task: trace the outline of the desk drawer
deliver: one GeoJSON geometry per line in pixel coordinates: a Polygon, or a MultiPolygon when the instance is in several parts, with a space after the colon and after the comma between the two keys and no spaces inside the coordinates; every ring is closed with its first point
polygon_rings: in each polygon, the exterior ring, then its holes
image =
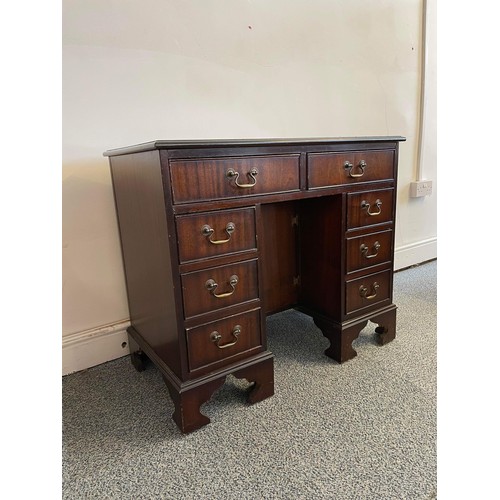
{"type": "Polygon", "coordinates": [[[346,246],[346,272],[348,273],[386,262],[392,261],[392,230],[388,230],[381,232],[373,233],[353,238],[348,238],[346,246]]]}
{"type": "Polygon", "coordinates": [[[186,318],[223,308],[232,305],[258,298],[257,259],[244,262],[216,267],[186,274],[181,276],[183,293],[184,311],[186,318]]]}
{"type": "Polygon", "coordinates": [[[383,272],[370,275],[350,281],[346,282],[346,315],[360,309],[369,307],[385,300],[390,300],[391,294],[392,272],[388,270],[383,272]]]}
{"type": "Polygon", "coordinates": [[[321,153],[310,153],[307,160],[308,170],[308,187],[309,189],[354,183],[385,180],[390,180],[394,178],[394,151],[365,151],[363,152],[321,153]]]}
{"type": "Polygon", "coordinates": [[[299,154],[289,155],[263,156],[185,160],[170,160],[170,169],[172,185],[172,191],[174,203],[185,203],[219,199],[299,190],[299,154]]]}
{"type": "Polygon", "coordinates": [[[366,226],[393,221],[393,203],[394,189],[390,189],[356,193],[349,193],[347,197],[347,228],[352,229],[358,227],[366,226]]]}
{"type": "Polygon", "coordinates": [[[186,330],[189,366],[190,371],[194,370],[213,363],[222,362],[228,364],[234,361],[236,356],[260,348],[262,344],[260,326],[260,309],[252,311],[186,330]]]}
{"type": "Polygon", "coordinates": [[[255,208],[246,208],[235,210],[225,210],[214,212],[206,212],[201,214],[180,216],[176,217],[176,222],[178,239],[179,257],[180,263],[249,250],[256,249],[255,208]]]}

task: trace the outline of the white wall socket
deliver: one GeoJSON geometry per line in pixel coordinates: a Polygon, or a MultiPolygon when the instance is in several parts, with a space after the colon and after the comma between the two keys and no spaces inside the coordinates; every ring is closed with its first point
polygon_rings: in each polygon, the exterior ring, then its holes
{"type": "Polygon", "coordinates": [[[420,197],[427,196],[432,194],[432,180],[422,180],[420,181],[410,182],[410,197],[420,197]]]}

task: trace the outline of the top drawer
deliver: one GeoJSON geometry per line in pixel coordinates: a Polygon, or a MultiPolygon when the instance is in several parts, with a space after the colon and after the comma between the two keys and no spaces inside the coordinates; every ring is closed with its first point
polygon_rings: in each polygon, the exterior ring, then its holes
{"type": "Polygon", "coordinates": [[[354,183],[385,180],[390,180],[394,178],[394,151],[374,151],[352,152],[328,153],[312,153],[308,154],[308,187],[309,189],[354,183]]]}
{"type": "Polygon", "coordinates": [[[173,199],[174,203],[184,203],[235,197],[299,190],[299,154],[277,156],[262,156],[184,160],[170,160],[170,168],[173,199]]]}

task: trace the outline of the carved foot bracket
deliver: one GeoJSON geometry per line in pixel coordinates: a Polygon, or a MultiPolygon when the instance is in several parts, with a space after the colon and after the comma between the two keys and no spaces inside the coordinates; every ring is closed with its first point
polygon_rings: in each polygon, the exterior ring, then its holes
{"type": "Polygon", "coordinates": [[[211,398],[214,392],[224,384],[227,375],[231,373],[237,378],[244,378],[254,383],[248,395],[248,403],[255,403],[274,395],[274,379],[273,356],[271,355],[262,360],[233,371],[228,370],[213,378],[198,385],[185,385],[180,387],[174,384],[167,376],[162,375],[166,384],[175,407],[172,417],[182,433],[189,433],[209,423],[210,419],[200,412],[200,407],[211,398]]]}
{"type": "Polygon", "coordinates": [[[396,308],[379,315],[372,318],[371,317],[371,321],[379,325],[374,331],[378,334],[377,341],[379,345],[384,345],[391,341],[395,339],[396,333],[396,308]]]}
{"type": "Polygon", "coordinates": [[[191,432],[209,423],[210,419],[199,411],[202,404],[208,401],[216,390],[223,385],[226,377],[222,377],[192,388],[179,392],[170,382],[165,376],[163,378],[166,384],[175,407],[172,417],[182,432],[187,433],[191,432]]]}
{"type": "Polygon", "coordinates": [[[322,332],[324,336],[330,340],[330,347],[325,350],[325,354],[339,363],[342,363],[353,358],[357,355],[356,351],[352,348],[352,343],[366,326],[369,320],[379,325],[375,330],[377,337],[377,341],[379,345],[384,345],[391,341],[395,338],[396,330],[396,306],[392,306],[391,308],[373,316],[364,316],[358,319],[343,323],[334,322],[324,318],[314,318],[314,322],[322,332]]]}
{"type": "Polygon", "coordinates": [[[253,365],[237,371],[232,374],[237,378],[244,378],[250,382],[254,382],[254,385],[248,395],[248,402],[253,404],[274,395],[274,378],[273,357],[258,364],[253,365]]]}
{"type": "Polygon", "coordinates": [[[362,321],[355,324],[347,326],[337,323],[331,323],[319,318],[315,318],[314,321],[325,337],[329,339],[330,343],[330,347],[325,350],[325,355],[340,363],[347,361],[358,355],[352,347],[352,343],[359,335],[361,331],[367,324],[367,320],[362,321]]]}

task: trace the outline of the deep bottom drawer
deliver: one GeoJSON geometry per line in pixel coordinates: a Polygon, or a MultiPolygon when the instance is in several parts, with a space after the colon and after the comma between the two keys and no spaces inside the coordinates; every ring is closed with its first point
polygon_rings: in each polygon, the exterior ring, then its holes
{"type": "Polygon", "coordinates": [[[386,271],[366,276],[350,281],[346,282],[346,314],[380,303],[391,298],[392,280],[392,271],[388,270],[386,271]]]}
{"type": "Polygon", "coordinates": [[[186,329],[189,366],[190,371],[198,369],[207,365],[224,361],[224,365],[234,361],[236,357],[242,357],[243,354],[257,349],[261,346],[260,309],[256,309],[245,313],[229,317],[197,327],[186,329]]]}

